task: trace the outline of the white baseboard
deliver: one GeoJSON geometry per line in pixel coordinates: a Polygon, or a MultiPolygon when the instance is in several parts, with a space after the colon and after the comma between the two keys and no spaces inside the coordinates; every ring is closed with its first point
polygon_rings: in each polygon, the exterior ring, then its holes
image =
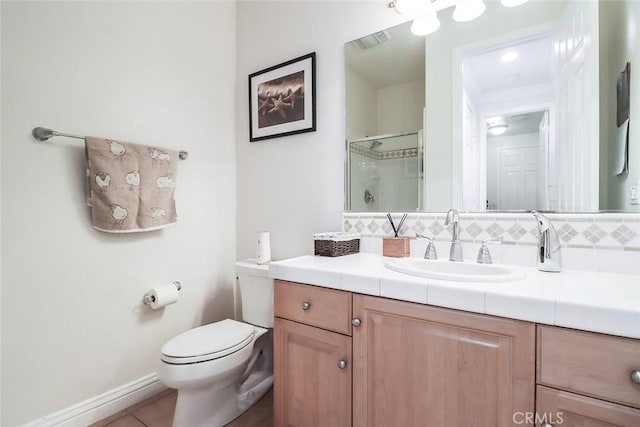
{"type": "Polygon", "coordinates": [[[156,373],[152,373],[122,386],[64,409],[53,414],[45,416],[24,425],[21,427],[85,427],[142,401],[166,389],[159,381],[156,373]]]}

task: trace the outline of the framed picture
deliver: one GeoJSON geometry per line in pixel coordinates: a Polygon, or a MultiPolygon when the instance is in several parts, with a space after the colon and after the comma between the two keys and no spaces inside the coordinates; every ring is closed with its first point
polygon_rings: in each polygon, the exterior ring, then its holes
{"type": "Polygon", "coordinates": [[[250,142],[313,131],[316,130],[315,91],[315,52],[308,54],[249,75],[250,142]]]}
{"type": "Polygon", "coordinates": [[[618,128],[629,118],[630,110],[630,63],[627,62],[624,70],[620,74],[617,80],[616,90],[617,94],[617,109],[616,113],[617,121],[616,119],[618,128]]]}

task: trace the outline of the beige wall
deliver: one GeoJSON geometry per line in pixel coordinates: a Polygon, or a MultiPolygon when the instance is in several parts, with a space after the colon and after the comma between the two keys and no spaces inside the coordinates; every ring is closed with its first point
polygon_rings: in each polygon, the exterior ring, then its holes
{"type": "Polygon", "coordinates": [[[14,2],[2,1],[2,277],[2,427],[14,427],[121,386],[156,371],[161,345],[180,331],[231,315],[235,252],[235,86],[235,2],[14,2]],[[191,157],[179,165],[177,194],[178,224],[164,230],[132,235],[110,235],[93,230],[84,200],[84,150],[80,141],[57,138],[51,145],[32,141],[29,130],[40,124],[71,133],[96,135],[188,150],[191,157]],[[174,280],[183,281],[179,302],[161,311],[151,311],[140,304],[147,288],[174,280]]]}
{"type": "Polygon", "coordinates": [[[638,66],[640,66],[640,44],[637,24],[640,20],[640,2],[632,0],[622,1],[601,1],[600,6],[600,91],[601,95],[600,116],[601,159],[600,164],[600,208],[610,210],[623,210],[629,212],[640,212],[640,205],[630,205],[630,188],[637,183],[640,178],[640,140],[637,126],[640,122],[640,79],[638,75],[638,66]],[[624,68],[627,62],[631,63],[631,89],[629,152],[629,174],[621,176],[612,176],[611,159],[609,154],[613,147],[617,128],[616,123],[616,82],[619,74],[624,68]]]}
{"type": "Polygon", "coordinates": [[[361,75],[351,68],[346,68],[345,73],[346,84],[349,89],[350,96],[345,100],[346,104],[345,116],[346,124],[346,140],[351,140],[378,134],[377,123],[377,92],[375,87],[365,80],[361,75]]]}
{"type": "Polygon", "coordinates": [[[424,80],[418,80],[379,89],[377,93],[378,135],[390,134],[404,132],[421,130],[423,126],[423,113],[425,102],[424,95],[425,91],[424,80]]]}

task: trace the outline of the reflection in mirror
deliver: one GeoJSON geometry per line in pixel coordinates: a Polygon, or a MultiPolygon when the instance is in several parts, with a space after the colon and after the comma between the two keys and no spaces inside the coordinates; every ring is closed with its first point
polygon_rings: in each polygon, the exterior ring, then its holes
{"type": "Polygon", "coordinates": [[[546,195],[538,193],[538,188],[545,188],[544,184],[539,185],[538,181],[543,172],[538,170],[538,159],[540,151],[548,137],[548,111],[537,111],[533,112],[491,117],[486,122],[487,159],[486,166],[486,210],[511,210],[524,209],[528,210],[537,209],[545,204],[546,195]]]}
{"type": "MultiPolygon", "coordinates": [[[[411,36],[409,22],[375,34],[390,39],[362,52],[368,57],[365,67],[356,56],[358,40],[345,46],[347,140],[352,141],[387,134],[423,129],[422,152],[423,156],[422,173],[413,188],[421,189],[416,205],[420,211],[445,211],[451,207],[473,211],[531,209],[576,212],[607,210],[639,212],[640,205],[631,198],[632,189],[640,187],[640,140],[635,138],[629,122],[640,115],[640,80],[631,72],[630,91],[631,116],[624,126],[618,127],[616,121],[616,81],[627,62],[640,65],[640,43],[635,32],[640,20],[640,2],[629,0],[604,1],[585,0],[532,1],[514,8],[502,7],[498,0],[486,0],[486,12],[475,20],[463,23],[453,22],[450,9],[437,12],[441,25],[436,32],[425,37],[411,36]],[[419,53],[406,53],[404,44],[392,44],[392,40],[404,40],[408,45],[417,39],[424,41],[423,91],[420,104],[414,96],[420,85],[389,95],[368,71],[378,71],[389,80],[401,75],[401,56],[421,57],[419,53]],[[616,175],[614,167],[626,153],[628,157],[628,172],[616,175]],[[399,115],[401,119],[416,118],[413,123],[392,123],[399,115]],[[395,50],[375,58],[385,45],[395,50]]],[[[357,188],[362,201],[366,189],[375,202],[357,204],[347,181],[347,208],[356,211],[399,211],[408,209],[369,188],[357,188]]],[[[406,188],[406,181],[386,183],[386,188],[406,188]]],[[[396,179],[377,174],[379,181],[396,179]]],[[[347,156],[352,150],[352,144],[347,144],[347,156]]],[[[421,81],[414,74],[411,81],[421,81]]]]}
{"type": "Polygon", "coordinates": [[[359,211],[414,211],[419,210],[422,189],[421,184],[421,169],[422,163],[421,154],[421,132],[408,132],[403,133],[370,137],[349,141],[348,163],[349,179],[349,194],[348,199],[352,210],[359,211]]]}
{"type": "Polygon", "coordinates": [[[422,187],[422,137],[424,98],[425,39],[413,36],[409,30],[410,22],[352,41],[345,46],[346,66],[345,74],[346,82],[347,173],[346,198],[347,210],[362,211],[415,211],[421,209],[422,187]]]}

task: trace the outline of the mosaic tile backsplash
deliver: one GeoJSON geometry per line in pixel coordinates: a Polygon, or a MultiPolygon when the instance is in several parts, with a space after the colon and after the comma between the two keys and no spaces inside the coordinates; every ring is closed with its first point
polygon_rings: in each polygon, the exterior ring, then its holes
{"type": "Polygon", "coordinates": [[[395,159],[399,158],[412,157],[417,157],[418,153],[418,148],[412,148],[393,150],[380,151],[360,146],[356,144],[351,144],[351,152],[363,155],[365,157],[377,160],[395,159]]]}
{"type": "MultiPolygon", "coordinates": [[[[563,258],[572,269],[640,274],[640,214],[545,214],[553,222],[563,246],[563,258]]],[[[464,244],[475,251],[484,240],[503,236],[504,240],[502,248],[492,247],[491,251],[498,255],[494,262],[509,262],[518,251],[523,255],[515,260],[514,264],[535,265],[535,254],[538,238],[538,232],[534,218],[530,214],[488,213],[484,214],[460,213],[460,239],[464,244]]],[[[384,213],[343,213],[343,231],[358,231],[363,238],[363,247],[365,252],[377,252],[382,237],[394,235],[384,213]]],[[[451,227],[444,227],[446,213],[415,213],[408,216],[400,231],[400,236],[415,237],[417,233],[433,237],[438,245],[441,258],[445,257],[451,237],[451,227]]],[[[412,256],[418,256],[421,240],[411,244],[417,248],[412,251],[412,256]]],[[[392,214],[396,224],[401,217],[400,213],[392,214]]],[[[473,253],[468,249],[464,258],[469,258],[473,253]]]]}

